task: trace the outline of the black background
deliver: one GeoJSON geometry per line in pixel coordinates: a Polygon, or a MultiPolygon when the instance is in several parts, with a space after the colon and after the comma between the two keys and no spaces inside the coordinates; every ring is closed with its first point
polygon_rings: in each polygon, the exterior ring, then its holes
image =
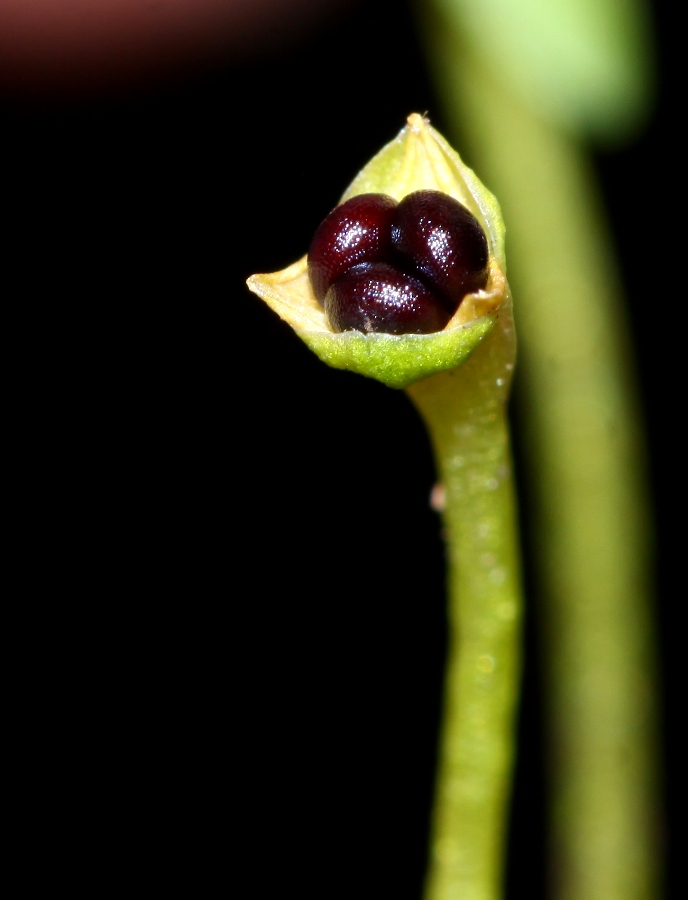
{"type": "MultiPolygon", "coordinates": [[[[56,714],[73,787],[60,800],[78,813],[73,850],[60,858],[66,876],[79,882],[84,848],[100,865],[99,883],[238,893],[256,898],[289,891],[305,898],[367,896],[419,898],[424,868],[444,651],[444,564],[438,517],[427,507],[434,469],[424,430],[404,395],[357,376],[328,369],[243,285],[249,273],[278,270],[304,254],[313,230],[366,160],[396,134],[410,111],[428,111],[436,127],[444,127],[406,4],[372,0],[350,6],[315,34],[247,62],[225,64],[146,90],[87,100],[24,98],[6,88],[0,111],[6,169],[5,293],[25,321],[13,340],[21,351],[11,384],[31,391],[24,423],[39,436],[26,442],[33,469],[32,530],[50,545],[46,575],[63,601],[48,623],[68,636],[55,680],[69,672],[70,689],[46,688],[46,715],[56,714]]],[[[683,639],[677,616],[677,428],[679,332],[682,291],[671,274],[671,231],[679,215],[665,195],[678,181],[667,19],[664,5],[656,5],[662,87],[656,115],[643,135],[619,150],[598,153],[596,160],[626,280],[648,431],[658,542],[657,588],[663,673],[667,824],[678,819],[678,665],[683,639]],[[638,171],[655,174],[639,192],[638,171]]],[[[508,870],[509,897],[544,898],[543,762],[538,661],[532,614],[528,617],[525,685],[508,870]]],[[[528,554],[528,485],[520,475],[528,593],[538,596],[528,554]]],[[[679,885],[678,861],[669,852],[669,881],[679,885]]]]}

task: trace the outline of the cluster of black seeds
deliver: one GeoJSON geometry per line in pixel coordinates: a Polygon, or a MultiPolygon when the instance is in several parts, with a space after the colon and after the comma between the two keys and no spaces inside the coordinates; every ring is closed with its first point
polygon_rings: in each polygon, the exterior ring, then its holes
{"type": "Polygon", "coordinates": [[[454,314],[465,295],[485,287],[488,275],[488,247],[485,235],[478,221],[462,204],[440,191],[423,190],[409,194],[399,202],[384,194],[363,194],[354,197],[334,209],[323,221],[314,235],[308,254],[308,272],[315,295],[323,307],[334,332],[350,330],[396,334],[436,332],[443,329],[454,314]]]}

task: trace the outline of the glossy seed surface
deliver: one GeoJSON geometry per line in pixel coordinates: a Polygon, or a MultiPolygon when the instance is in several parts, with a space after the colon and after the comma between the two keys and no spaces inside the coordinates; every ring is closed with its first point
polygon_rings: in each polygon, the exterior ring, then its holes
{"type": "Polygon", "coordinates": [[[354,330],[367,333],[382,332],[391,334],[430,333],[442,330],[450,319],[450,313],[429,288],[418,280],[386,263],[362,263],[350,269],[334,282],[326,294],[324,306],[331,326],[335,332],[354,330]]]}
{"type": "Polygon", "coordinates": [[[466,294],[484,288],[487,282],[489,250],[485,235],[478,221],[468,209],[447,194],[432,190],[422,190],[410,194],[402,199],[395,210],[392,225],[392,243],[399,256],[397,265],[425,281],[443,298],[452,314],[466,294]]]}
{"type": "Polygon", "coordinates": [[[360,263],[388,261],[392,254],[391,239],[391,222],[398,203],[385,194],[363,194],[354,197],[332,210],[317,229],[308,251],[308,271],[315,296],[321,304],[332,283],[352,267],[360,263]]]}

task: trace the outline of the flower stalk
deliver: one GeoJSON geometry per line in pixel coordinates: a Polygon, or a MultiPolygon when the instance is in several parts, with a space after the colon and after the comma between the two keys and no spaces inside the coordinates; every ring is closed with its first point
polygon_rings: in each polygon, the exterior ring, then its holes
{"type": "Polygon", "coordinates": [[[518,544],[515,521],[515,504],[506,413],[506,403],[513,367],[515,343],[510,311],[505,309],[494,333],[461,368],[414,384],[407,391],[424,419],[431,437],[445,500],[443,513],[448,555],[448,612],[449,647],[429,865],[425,900],[494,900],[501,895],[505,834],[514,750],[515,717],[520,673],[520,636],[521,602],[518,544]]]}

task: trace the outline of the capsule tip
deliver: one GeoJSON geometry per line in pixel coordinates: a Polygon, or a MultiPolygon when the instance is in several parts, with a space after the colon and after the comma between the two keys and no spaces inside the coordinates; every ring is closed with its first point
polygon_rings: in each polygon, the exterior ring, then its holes
{"type": "Polygon", "coordinates": [[[415,133],[420,133],[426,125],[430,124],[430,121],[426,114],[421,115],[417,113],[411,113],[407,119],[407,124],[410,130],[415,133]]]}

